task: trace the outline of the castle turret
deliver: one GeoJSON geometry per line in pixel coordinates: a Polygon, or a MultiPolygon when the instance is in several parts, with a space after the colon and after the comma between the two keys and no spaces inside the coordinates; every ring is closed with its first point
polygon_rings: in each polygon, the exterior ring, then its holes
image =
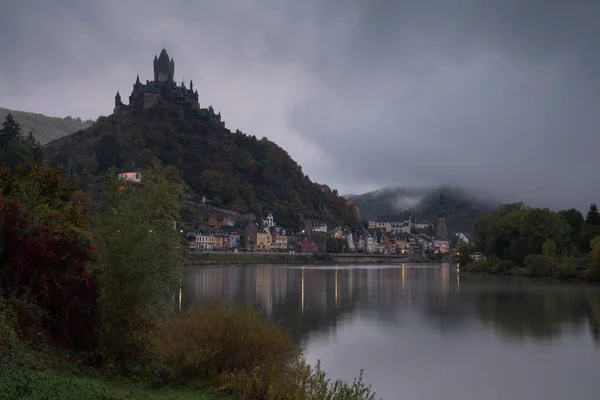
{"type": "Polygon", "coordinates": [[[174,60],[169,58],[166,48],[162,50],[158,58],[155,57],[154,66],[154,74],[156,82],[173,82],[174,72],[174,60]]]}
{"type": "Polygon", "coordinates": [[[115,106],[114,111],[115,113],[119,111],[123,105],[119,91],[118,90],[115,96],[115,106]]]}

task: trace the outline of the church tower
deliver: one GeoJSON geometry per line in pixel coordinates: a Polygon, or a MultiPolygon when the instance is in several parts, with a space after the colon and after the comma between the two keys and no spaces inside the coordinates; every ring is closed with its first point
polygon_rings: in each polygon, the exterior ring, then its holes
{"type": "Polygon", "coordinates": [[[170,82],[174,82],[174,69],[175,67],[174,60],[169,58],[167,51],[163,48],[159,56],[154,58],[154,81],[159,83],[170,82]]]}
{"type": "Polygon", "coordinates": [[[436,238],[441,239],[439,238],[444,238],[448,236],[447,223],[447,218],[445,209],[443,201],[443,193],[440,193],[440,210],[438,214],[436,225],[436,238]]]}

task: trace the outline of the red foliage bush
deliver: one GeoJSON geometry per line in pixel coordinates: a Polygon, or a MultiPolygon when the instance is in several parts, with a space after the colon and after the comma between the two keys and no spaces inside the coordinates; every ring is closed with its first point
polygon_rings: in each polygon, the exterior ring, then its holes
{"type": "Polygon", "coordinates": [[[87,270],[87,264],[95,255],[96,251],[85,237],[71,228],[56,228],[45,225],[29,228],[24,220],[22,207],[14,201],[3,201],[0,210],[0,238],[3,242],[0,263],[0,284],[6,294],[25,301],[17,316],[17,321],[24,335],[31,340],[40,331],[49,343],[74,350],[90,350],[92,345],[93,319],[97,294],[95,282],[87,270]]]}

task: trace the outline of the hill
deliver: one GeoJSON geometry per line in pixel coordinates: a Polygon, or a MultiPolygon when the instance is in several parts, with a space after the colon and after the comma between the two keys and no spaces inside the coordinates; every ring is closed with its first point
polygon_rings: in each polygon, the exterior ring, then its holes
{"type": "Polygon", "coordinates": [[[238,131],[232,132],[225,128],[220,115],[214,113],[213,109],[188,109],[184,112],[174,104],[161,101],[158,105],[141,112],[127,112],[99,118],[91,127],[47,144],[44,148],[49,163],[65,166],[70,177],[76,181],[82,190],[91,192],[113,164],[122,171],[133,169],[134,165],[141,168],[146,167],[156,160],[173,167],[174,179],[182,179],[188,186],[191,197],[206,196],[212,204],[244,213],[253,213],[257,218],[274,211],[278,223],[284,226],[298,227],[300,215],[307,219],[322,219],[334,223],[354,224],[358,222],[352,203],[337,194],[326,186],[313,183],[303,172],[301,167],[279,146],[265,138],[259,139],[238,131]]]}
{"type": "Polygon", "coordinates": [[[0,108],[0,121],[3,121],[10,112],[21,126],[24,135],[31,131],[39,141],[43,144],[86,128],[91,126],[94,121],[88,120],[84,121],[79,118],[65,117],[66,118],[50,117],[41,114],[18,111],[0,108]]]}
{"type": "Polygon", "coordinates": [[[483,214],[492,211],[495,205],[490,202],[481,200],[461,189],[445,187],[425,189],[395,188],[386,188],[359,195],[347,195],[346,197],[356,203],[360,210],[361,218],[373,219],[379,216],[402,215],[410,215],[414,218],[435,222],[440,209],[439,200],[440,192],[444,192],[444,205],[447,216],[449,229],[453,231],[471,231],[476,220],[483,214]]]}

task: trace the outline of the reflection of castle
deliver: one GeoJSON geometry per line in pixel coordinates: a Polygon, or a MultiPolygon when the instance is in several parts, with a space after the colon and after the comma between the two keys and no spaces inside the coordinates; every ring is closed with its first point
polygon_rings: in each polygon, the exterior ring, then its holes
{"type": "Polygon", "coordinates": [[[154,63],[154,78],[152,81],[146,80],[145,84],[141,83],[138,75],[129,99],[129,105],[123,105],[119,91],[115,97],[115,104],[114,113],[118,113],[130,111],[141,111],[156,105],[162,100],[177,104],[183,106],[199,109],[198,92],[193,90],[193,82],[191,81],[188,89],[183,81],[178,86],[174,80],[174,76],[175,64],[173,58],[170,59],[166,50],[162,49],[159,57],[155,56],[154,63]]]}

